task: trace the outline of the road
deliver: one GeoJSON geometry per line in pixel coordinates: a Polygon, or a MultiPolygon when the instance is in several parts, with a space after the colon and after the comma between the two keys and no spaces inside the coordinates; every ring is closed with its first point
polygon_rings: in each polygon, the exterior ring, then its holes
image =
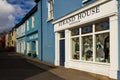
{"type": "Polygon", "coordinates": [[[104,77],[101,79],[96,75],[91,74],[89,73],[76,70],[72,69],[67,69],[63,67],[60,67],[50,66],[40,62],[35,62],[35,60],[34,58],[32,62],[32,58],[28,58],[27,56],[24,56],[14,52],[0,52],[0,80],[109,80],[108,78],[104,77]]]}

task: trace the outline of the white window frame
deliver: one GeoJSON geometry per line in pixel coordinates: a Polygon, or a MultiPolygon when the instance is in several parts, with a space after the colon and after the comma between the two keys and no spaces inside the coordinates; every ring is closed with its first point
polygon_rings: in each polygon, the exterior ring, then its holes
{"type": "Polygon", "coordinates": [[[36,27],[35,26],[35,18],[33,14],[32,19],[32,28],[36,27]]]}
{"type": "Polygon", "coordinates": [[[48,3],[48,21],[52,19],[53,19],[53,0],[49,0],[48,3]]]}
{"type": "MultiPolygon", "coordinates": [[[[74,36],[70,36],[70,41],[73,37],[74,38],[78,37],[79,39],[80,46],[79,47],[80,50],[79,53],[80,58],[78,60],[74,59],[72,59],[72,51],[70,51],[70,60],[76,61],[89,62],[96,63],[105,64],[109,64],[111,63],[102,62],[98,62],[94,59],[96,59],[96,46],[95,48],[96,43],[94,42],[96,42],[95,38],[97,37],[94,37],[98,34],[109,33],[110,35],[110,28],[109,30],[99,31],[95,32],[95,29],[96,25],[94,23],[90,25],[92,25],[92,32],[90,33],[82,34],[81,28],[83,27],[79,27],[79,35],[74,36]],[[93,55],[92,53],[93,57],[92,56],[93,60],[92,61],[82,60],[82,45],[81,47],[82,43],[82,37],[86,36],[90,36],[91,34],[93,41],[93,45],[92,43],[93,47],[93,55]]],[[[70,45],[70,50],[72,48],[70,45]]],[[[71,41],[70,44],[71,45],[72,45],[71,41]]],[[[110,27],[110,24],[109,25],[110,27]]],[[[70,32],[71,32],[71,31],[70,30],[70,32]]],[[[111,55],[110,54],[110,56],[111,56],[111,55]]]]}
{"type": "Polygon", "coordinates": [[[27,20],[26,24],[27,22],[27,32],[29,29],[29,21],[27,20]]]}

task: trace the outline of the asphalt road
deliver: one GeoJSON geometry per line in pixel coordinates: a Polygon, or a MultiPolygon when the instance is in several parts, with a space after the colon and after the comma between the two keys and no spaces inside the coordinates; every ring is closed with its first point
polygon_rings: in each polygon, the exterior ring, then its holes
{"type": "Polygon", "coordinates": [[[36,62],[35,63],[35,58],[33,62],[32,59],[33,58],[28,58],[24,56],[19,55],[21,54],[10,52],[0,52],[0,80],[109,80],[108,78],[104,78],[100,79],[98,76],[88,73],[76,70],[63,68],[64,67],[56,67],[47,65],[42,63],[36,62]]]}

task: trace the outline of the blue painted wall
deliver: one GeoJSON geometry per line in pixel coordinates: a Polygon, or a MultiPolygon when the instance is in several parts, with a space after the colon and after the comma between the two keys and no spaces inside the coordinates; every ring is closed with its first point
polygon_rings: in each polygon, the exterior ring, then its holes
{"type": "Polygon", "coordinates": [[[38,17],[38,12],[36,12],[31,16],[26,20],[26,22],[28,19],[29,23],[29,30],[27,32],[27,22],[26,23],[26,34],[28,35],[36,31],[38,31],[38,19],[37,21],[38,17]],[[33,29],[32,27],[32,16],[34,16],[35,23],[33,24],[35,25],[33,29]]]}
{"type": "MultiPolygon", "coordinates": [[[[38,23],[39,23],[38,25],[40,26],[38,30],[38,34],[39,38],[38,37],[39,45],[39,59],[44,61],[47,62],[54,64],[55,58],[55,38],[54,27],[52,23],[52,21],[71,12],[75,10],[77,10],[77,9],[82,7],[82,0],[76,0],[72,1],[68,0],[64,1],[66,0],[52,0],[54,1],[53,4],[53,15],[54,19],[49,21],[47,21],[48,15],[48,10],[47,6],[48,8],[47,2],[48,4],[48,0],[40,0],[38,3],[38,12],[39,18],[40,18],[38,23]]],[[[89,0],[92,1],[94,0],[89,0]]]]}
{"type": "Polygon", "coordinates": [[[82,7],[82,0],[71,0],[73,1],[69,0],[54,0],[53,9],[54,15],[54,19],[58,18],[65,15],[66,14],[67,14],[81,7],[82,7]]]}
{"type": "MultiPolygon", "coordinates": [[[[26,38],[25,38],[26,52],[25,52],[27,55],[27,43],[28,41],[32,41],[38,39],[38,37],[30,40],[30,36],[38,35],[38,29],[39,25],[37,24],[39,24],[38,17],[39,19],[38,14],[39,14],[37,10],[35,13],[28,18],[25,22],[25,27],[26,25],[25,30],[25,32],[26,36],[25,34],[26,38]],[[35,28],[32,28],[32,16],[34,16],[34,22],[35,20],[34,27],[35,28]],[[29,21],[29,30],[27,30],[27,21],[29,21]]],[[[34,46],[33,45],[31,49],[33,49],[34,46]]]]}
{"type": "Polygon", "coordinates": [[[47,7],[47,3],[46,5],[47,1],[48,0],[42,0],[42,1],[41,0],[38,4],[38,11],[41,17],[39,20],[40,20],[39,24],[40,26],[38,31],[39,41],[39,59],[49,63],[54,64],[55,54],[55,49],[54,51],[55,47],[55,42],[54,44],[55,40],[54,36],[55,38],[54,33],[54,28],[52,24],[52,21],[49,21],[48,23],[47,19],[48,15],[47,12],[48,14],[47,10],[48,12],[47,7]],[[41,8],[41,2],[42,2],[42,6],[41,8]],[[41,10],[40,12],[41,9],[42,8],[42,12],[41,10]],[[42,17],[41,15],[42,13],[42,17]]]}
{"type": "Polygon", "coordinates": [[[41,61],[42,59],[42,40],[41,36],[42,38],[41,34],[42,36],[41,25],[41,18],[42,20],[41,15],[41,1],[38,2],[38,7],[37,14],[38,12],[38,17],[37,21],[39,22],[37,22],[38,28],[38,54],[39,52],[38,57],[41,61]]]}
{"type": "Polygon", "coordinates": [[[85,6],[86,5],[87,5],[95,1],[96,0],[89,0],[85,3],[83,5],[82,0],[72,0],[74,1],[68,0],[54,0],[53,9],[54,15],[54,19],[56,19],[67,14],[76,10],[85,6]]]}

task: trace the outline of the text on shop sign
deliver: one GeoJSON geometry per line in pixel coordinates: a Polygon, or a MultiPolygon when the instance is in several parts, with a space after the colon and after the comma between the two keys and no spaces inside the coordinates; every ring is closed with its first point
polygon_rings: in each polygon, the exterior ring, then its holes
{"type": "Polygon", "coordinates": [[[81,19],[83,19],[89,16],[96,14],[100,12],[100,10],[99,6],[94,7],[92,8],[79,13],[71,17],[59,22],[59,24],[58,22],[59,26],[62,26],[67,24],[71,25],[72,24],[77,23],[81,21],[81,19]]]}

